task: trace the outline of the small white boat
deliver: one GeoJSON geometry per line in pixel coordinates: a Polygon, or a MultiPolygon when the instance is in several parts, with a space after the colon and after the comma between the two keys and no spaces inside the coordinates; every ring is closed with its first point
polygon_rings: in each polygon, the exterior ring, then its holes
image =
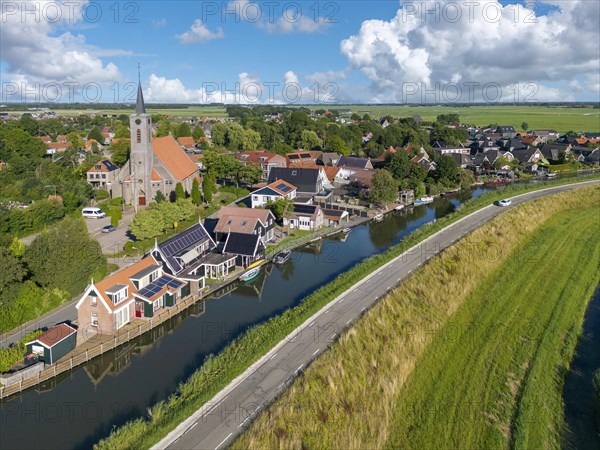
{"type": "Polygon", "coordinates": [[[406,207],[403,205],[399,205],[393,209],[396,211],[400,211],[404,209],[406,207]]]}
{"type": "Polygon", "coordinates": [[[275,264],[283,264],[289,260],[292,252],[290,249],[286,249],[279,253],[274,257],[274,260],[275,264]]]}
{"type": "Polygon", "coordinates": [[[341,231],[346,234],[351,232],[351,228],[347,227],[348,228],[345,228],[341,231]]]}
{"type": "Polygon", "coordinates": [[[257,277],[259,275],[260,271],[260,267],[256,267],[256,268],[250,270],[241,275],[239,279],[245,282],[250,281],[257,277]]]}
{"type": "Polygon", "coordinates": [[[430,203],[434,201],[434,198],[430,196],[426,196],[419,199],[414,202],[415,205],[421,205],[430,203]]]}
{"type": "Polygon", "coordinates": [[[546,172],[546,177],[549,178],[555,178],[557,176],[556,173],[552,173],[548,172],[547,174],[546,172]]]}
{"type": "Polygon", "coordinates": [[[378,215],[374,216],[373,220],[377,222],[381,222],[382,221],[384,217],[383,214],[376,214],[378,215]]]}

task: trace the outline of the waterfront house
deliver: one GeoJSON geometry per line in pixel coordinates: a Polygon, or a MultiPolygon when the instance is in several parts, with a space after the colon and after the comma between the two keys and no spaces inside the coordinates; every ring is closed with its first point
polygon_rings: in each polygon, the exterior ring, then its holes
{"type": "Polygon", "coordinates": [[[570,153],[573,146],[571,144],[545,143],[539,147],[539,149],[545,159],[549,161],[558,161],[561,159],[561,155],[567,155],[570,153]]]}
{"type": "Polygon", "coordinates": [[[349,219],[349,215],[347,211],[343,210],[339,210],[324,208],[323,211],[323,224],[326,226],[333,227],[338,226],[345,221],[346,223],[349,219]]]}
{"type": "Polygon", "coordinates": [[[235,257],[235,263],[236,265],[244,268],[256,261],[264,257],[266,247],[258,234],[253,234],[234,232],[228,232],[223,249],[223,254],[231,257],[235,257]]]}
{"type": "Polygon", "coordinates": [[[72,326],[65,323],[62,323],[49,329],[33,340],[25,344],[28,356],[32,355],[45,364],[53,364],[75,348],[77,339],[77,329],[72,326]]]}
{"type": "Polygon", "coordinates": [[[156,311],[176,302],[180,298],[190,294],[188,283],[165,273],[162,266],[152,255],[148,255],[140,261],[117,272],[97,283],[92,281],[76,305],[79,326],[90,332],[105,334],[113,334],[136,317],[151,317],[156,311]],[[150,303],[149,309],[144,305],[150,303]]]}
{"type": "Polygon", "coordinates": [[[272,202],[282,198],[291,199],[296,198],[296,194],[297,188],[284,180],[278,180],[252,193],[251,198],[251,204],[252,208],[262,207],[268,202],[272,202]]]}
{"type": "Polygon", "coordinates": [[[290,219],[284,218],[284,226],[290,225],[290,228],[309,231],[313,231],[318,229],[323,226],[324,218],[322,209],[317,205],[313,205],[299,204],[295,203],[290,219]]]}

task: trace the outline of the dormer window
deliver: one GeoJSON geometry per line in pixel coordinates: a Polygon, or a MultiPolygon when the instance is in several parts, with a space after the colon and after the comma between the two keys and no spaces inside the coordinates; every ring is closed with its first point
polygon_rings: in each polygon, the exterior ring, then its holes
{"type": "Polygon", "coordinates": [[[115,305],[124,300],[128,297],[128,286],[123,284],[118,284],[106,290],[106,292],[109,298],[115,305]]]}
{"type": "Polygon", "coordinates": [[[101,168],[101,165],[96,165],[95,168],[95,170],[101,170],[102,166],[101,168]]]}

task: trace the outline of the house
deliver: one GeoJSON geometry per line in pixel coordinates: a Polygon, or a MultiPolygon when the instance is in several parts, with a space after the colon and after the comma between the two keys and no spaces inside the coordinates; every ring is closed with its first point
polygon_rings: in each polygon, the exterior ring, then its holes
{"type": "Polygon", "coordinates": [[[360,191],[365,191],[371,188],[372,180],[376,170],[361,169],[353,173],[349,178],[349,186],[355,190],[360,191]]]}
{"type": "Polygon", "coordinates": [[[449,156],[453,158],[458,166],[462,169],[466,169],[469,166],[473,164],[473,157],[470,155],[458,153],[451,153],[449,156]]]}
{"type": "Polygon", "coordinates": [[[598,165],[600,161],[600,147],[592,148],[588,147],[574,146],[571,151],[576,160],[580,162],[585,162],[590,164],[594,164],[598,165]]]}
{"type": "Polygon", "coordinates": [[[185,275],[189,272],[189,268],[193,266],[196,270],[194,274],[198,273],[199,266],[196,264],[202,261],[204,257],[216,247],[216,244],[202,224],[198,223],[181,232],[169,239],[155,246],[149,253],[163,268],[164,272],[171,275],[177,276],[187,281],[191,281],[191,294],[197,294],[204,286],[204,279],[196,277],[192,280],[188,280],[185,275]]]}
{"type": "Polygon", "coordinates": [[[80,327],[86,327],[86,330],[104,334],[113,334],[136,317],[152,317],[158,310],[175,303],[178,299],[189,295],[189,285],[184,281],[164,273],[163,266],[150,254],[138,262],[119,271],[97,283],[92,281],[76,305],[80,327]]]}
{"type": "Polygon", "coordinates": [[[373,166],[371,162],[368,158],[352,157],[341,156],[337,163],[337,167],[343,168],[354,169],[373,169],[373,166]]]}
{"type": "Polygon", "coordinates": [[[323,225],[330,227],[334,227],[338,226],[345,221],[347,222],[349,220],[349,216],[348,211],[343,210],[328,209],[326,208],[321,211],[323,211],[323,225]]]}
{"type": "Polygon", "coordinates": [[[540,152],[541,152],[546,160],[551,161],[559,161],[562,154],[566,154],[571,153],[572,145],[568,144],[546,143],[539,147],[540,152]]]}
{"type": "Polygon", "coordinates": [[[259,236],[264,246],[274,238],[275,217],[271,211],[266,209],[258,209],[242,208],[231,206],[223,206],[217,213],[216,217],[205,219],[204,225],[208,233],[214,236],[214,240],[217,244],[225,242],[229,233],[253,234],[259,236]]]}
{"type": "Polygon", "coordinates": [[[386,128],[390,126],[390,123],[385,116],[383,117],[381,117],[379,121],[379,125],[383,128],[386,128]]]}
{"type": "MultiPolygon", "coordinates": [[[[537,137],[541,140],[541,143],[545,143],[549,141],[555,141],[559,139],[560,135],[560,133],[555,130],[549,129],[551,130],[534,130],[533,129],[532,134],[537,137]]],[[[535,145],[537,144],[533,144],[531,145],[535,145]]]]}
{"type": "Polygon", "coordinates": [[[125,203],[129,203],[139,206],[145,206],[154,199],[159,190],[168,197],[174,196],[177,183],[181,183],[186,192],[191,192],[193,182],[199,175],[199,169],[171,135],[158,138],[152,138],[152,116],[146,112],[141,85],[139,84],[135,111],[130,117],[130,125],[131,147],[130,158],[120,172],[118,180],[121,185],[121,191],[119,195],[123,197],[125,203]]]}
{"type": "Polygon", "coordinates": [[[338,153],[332,152],[323,152],[321,156],[316,160],[317,165],[328,166],[336,166],[340,156],[338,153]]]}
{"type": "Polygon", "coordinates": [[[196,148],[196,144],[193,137],[179,137],[177,140],[178,144],[182,147],[183,150],[190,152],[194,151],[196,148]]]}
{"type": "Polygon", "coordinates": [[[308,205],[295,203],[290,219],[284,218],[284,226],[290,226],[290,228],[309,231],[313,231],[318,229],[323,225],[324,217],[322,209],[317,205],[308,205]]]}
{"type": "Polygon", "coordinates": [[[526,136],[522,138],[521,143],[527,146],[538,146],[546,142],[544,138],[534,135],[530,135],[532,136],[526,136]]]}
{"type": "Polygon", "coordinates": [[[84,144],[84,149],[86,152],[90,152],[94,151],[101,152],[104,150],[104,146],[100,143],[94,139],[88,139],[84,144]]]}
{"type": "Polygon", "coordinates": [[[53,155],[57,153],[61,153],[66,151],[71,145],[71,143],[67,142],[52,142],[48,144],[47,143],[48,148],[46,152],[46,155],[53,155]]]}
{"type": "Polygon", "coordinates": [[[56,142],[61,143],[67,143],[67,136],[65,135],[58,135],[56,139],[56,142]]]}
{"type": "Polygon", "coordinates": [[[516,131],[513,126],[499,126],[495,129],[495,133],[497,133],[501,135],[501,137],[506,138],[513,138],[517,135],[516,131]]]}
{"type": "Polygon", "coordinates": [[[431,161],[423,156],[415,156],[410,160],[420,165],[425,168],[428,172],[436,170],[437,166],[436,162],[431,161]]]}
{"type": "Polygon", "coordinates": [[[114,185],[117,182],[120,171],[118,167],[108,160],[103,160],[98,162],[87,171],[87,182],[95,188],[109,191],[112,198],[114,185]]]}
{"type": "Polygon", "coordinates": [[[278,154],[259,151],[246,151],[236,155],[236,159],[243,163],[243,164],[252,163],[259,165],[262,169],[263,173],[262,178],[268,181],[270,173],[273,168],[283,168],[287,167],[287,162],[286,158],[278,154]]]}
{"type": "Polygon", "coordinates": [[[114,128],[110,126],[104,126],[101,131],[102,137],[103,135],[104,140],[103,144],[105,145],[109,145],[113,142],[114,136],[115,138],[114,128]]]}
{"type": "Polygon", "coordinates": [[[286,167],[294,167],[308,165],[315,165],[321,153],[321,152],[298,151],[300,152],[295,152],[286,154],[286,167]]]}
{"type": "Polygon", "coordinates": [[[50,144],[52,141],[51,137],[47,135],[44,135],[40,136],[35,137],[40,140],[44,143],[46,144],[50,144]]]}
{"type": "Polygon", "coordinates": [[[49,329],[33,340],[25,344],[27,350],[27,354],[36,356],[38,360],[49,365],[54,363],[74,349],[76,345],[77,337],[77,329],[72,326],[65,323],[62,323],[49,329]]]}
{"type": "Polygon", "coordinates": [[[269,174],[268,182],[270,184],[278,180],[283,180],[297,188],[297,196],[304,195],[314,195],[320,193],[329,182],[327,177],[323,168],[288,168],[274,167],[269,174]]]}
{"type": "Polygon", "coordinates": [[[236,265],[244,268],[263,257],[265,253],[265,244],[258,234],[253,234],[234,232],[229,232],[225,241],[222,254],[234,256],[236,265]]]}
{"type": "Polygon", "coordinates": [[[296,197],[297,188],[284,180],[278,180],[252,193],[251,198],[251,204],[252,208],[262,207],[268,202],[272,202],[282,198],[291,199],[297,198],[296,197]]]}
{"type": "Polygon", "coordinates": [[[512,153],[515,159],[517,159],[520,163],[524,164],[537,163],[541,161],[543,162],[547,162],[539,148],[531,147],[527,149],[518,150],[514,150],[512,153]]]}

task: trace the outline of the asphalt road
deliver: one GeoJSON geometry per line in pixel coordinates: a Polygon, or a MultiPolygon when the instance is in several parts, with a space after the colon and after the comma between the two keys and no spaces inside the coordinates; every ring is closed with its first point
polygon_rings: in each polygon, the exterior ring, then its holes
{"type": "Polygon", "coordinates": [[[600,182],[594,181],[573,185],[561,186],[525,194],[512,198],[512,206],[503,208],[490,205],[452,224],[406,252],[357,284],[323,308],[264,356],[212,399],[182,423],[153,448],[193,449],[222,449],[228,446],[252,421],[262,409],[266,408],[287,386],[299,374],[346,329],[388,292],[430,258],[502,212],[530,200],[600,182]]]}

